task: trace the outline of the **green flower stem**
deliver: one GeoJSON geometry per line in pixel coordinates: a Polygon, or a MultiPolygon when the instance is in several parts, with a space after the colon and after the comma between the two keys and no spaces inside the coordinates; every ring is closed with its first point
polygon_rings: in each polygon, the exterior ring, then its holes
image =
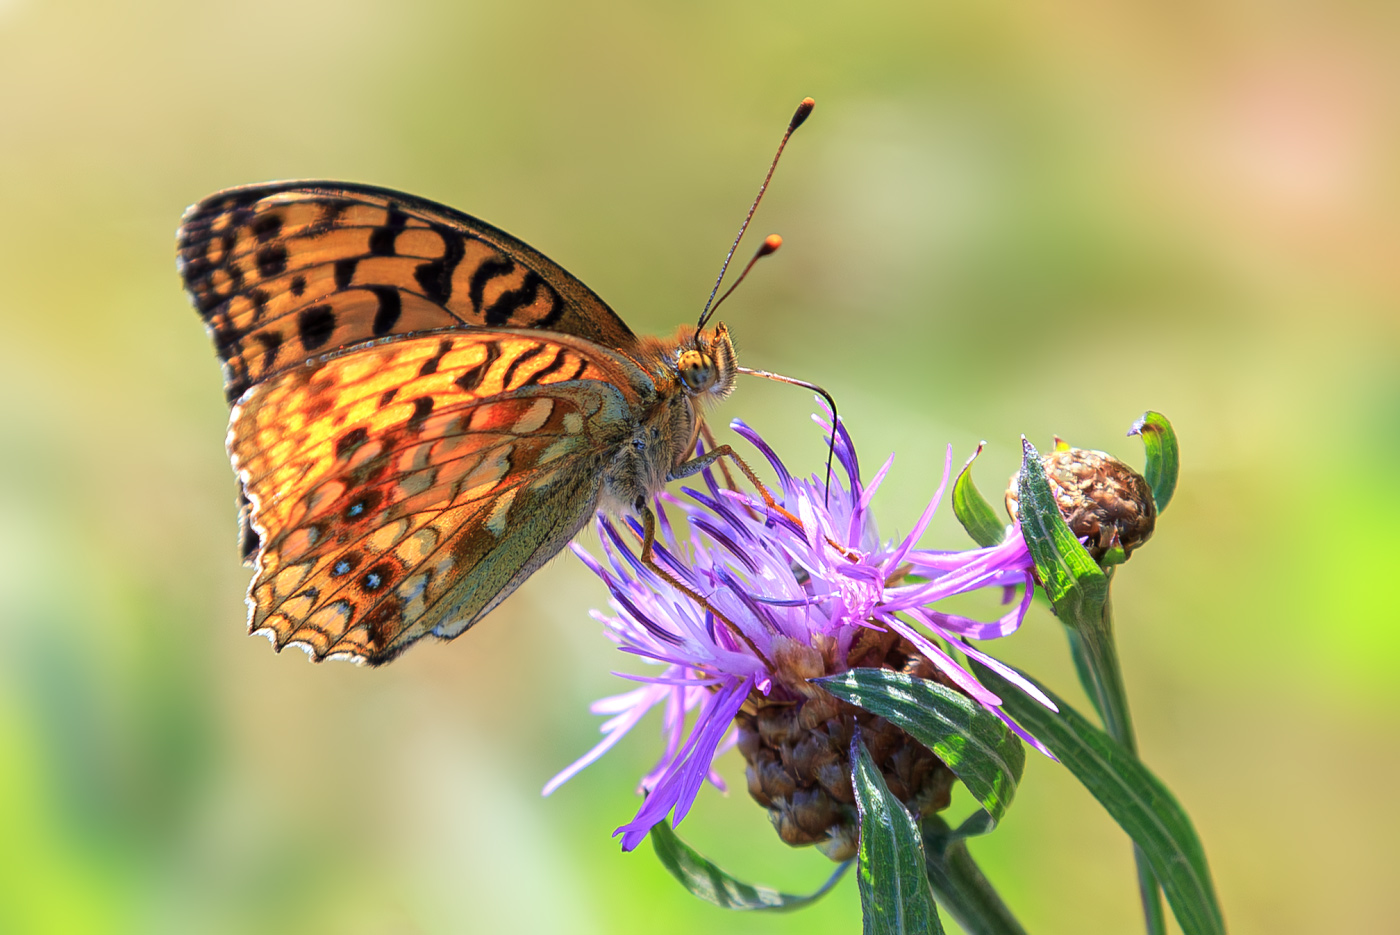
{"type": "MultiPolygon", "coordinates": [[[[1037,576],[1058,617],[1069,631],[1071,650],[1078,674],[1110,737],[1135,757],[1136,743],[1112,629],[1110,587],[1113,568],[1101,569],[1067,526],[1060,513],[1038,452],[1028,440],[1023,439],[1023,460],[1018,482],[1019,512],[1023,533],[1037,569],[1037,576]]],[[[1141,852],[1134,850],[1148,935],[1165,935],[1165,919],[1158,885],[1141,852]]]]}
{"type": "MultiPolygon", "coordinates": [[[[1104,599],[1099,606],[1081,606],[1078,620],[1063,620],[1069,630],[1070,645],[1082,683],[1104,724],[1106,732],[1130,752],[1136,755],[1136,741],[1113,633],[1111,600],[1106,589],[1104,599]]],[[[1111,570],[1107,573],[1111,583],[1111,570]]]]}
{"type": "MultiPolygon", "coordinates": [[[[1113,634],[1111,600],[1106,594],[1098,614],[1084,613],[1079,621],[1065,621],[1072,654],[1081,682],[1099,714],[1107,733],[1128,752],[1136,756],[1137,751],[1135,735],[1113,634]]],[[[1139,889],[1147,930],[1150,935],[1165,935],[1165,914],[1159,886],[1141,849],[1133,845],[1139,889]]],[[[1112,569],[1107,572],[1111,584],[1112,569]]]]}

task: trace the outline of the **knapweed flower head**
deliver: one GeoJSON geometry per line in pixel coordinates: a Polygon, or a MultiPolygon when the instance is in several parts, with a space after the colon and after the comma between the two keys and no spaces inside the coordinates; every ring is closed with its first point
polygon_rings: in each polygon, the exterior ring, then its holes
{"type": "Polygon", "coordinates": [[[657,563],[709,604],[701,605],[643,565],[625,532],[605,517],[598,520],[603,562],[575,545],[576,554],[607,584],[614,615],[595,613],[619,648],[659,667],[652,675],[621,675],[639,687],[594,703],[592,712],[609,716],[600,743],[549,782],[546,795],[610,749],[653,707],[662,707],[666,745],[660,761],[639,783],[646,800],[632,821],[616,830],[630,851],[670,812],[679,825],[706,779],[723,789],[713,759],[736,743],[746,757],[749,792],[766,807],[781,836],[791,844],[816,844],[836,860],[854,853],[856,828],[848,759],[852,725],[857,723],[891,790],[917,816],[946,807],[953,775],[932,753],[888,723],[829,695],[808,680],[862,666],[892,668],[942,682],[994,711],[1028,742],[1045,749],[998,710],[1001,699],[981,685],[941,644],[951,644],[1049,705],[1049,701],[1017,673],[961,640],[1005,637],[1018,627],[1031,601],[1030,559],[1019,533],[997,547],[959,552],[915,548],[939,505],[951,472],[950,448],[937,491],[906,537],[882,541],[870,510],[871,499],[893,463],[893,454],[866,484],[851,439],[838,419],[835,440],[838,476],[797,478],[755,432],[739,421],[731,427],[762,453],[778,476],[777,511],[756,495],[721,487],[709,470],[702,474],[707,489],[658,496],[657,563]],[[938,600],[983,588],[1000,588],[1010,611],[985,623],[934,609],[938,600]],[[682,539],[667,512],[668,506],[680,512],[690,535],[682,539]]]}

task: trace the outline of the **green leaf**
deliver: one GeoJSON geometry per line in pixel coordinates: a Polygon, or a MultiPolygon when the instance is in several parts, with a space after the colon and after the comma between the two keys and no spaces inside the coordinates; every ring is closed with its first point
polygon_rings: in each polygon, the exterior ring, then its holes
{"type": "Polygon", "coordinates": [[[807,896],[790,895],[765,887],[743,883],[718,867],[682,841],[664,820],[653,827],[649,835],[658,858],[668,871],[692,894],[723,908],[738,910],[792,910],[811,904],[833,888],[849,867],[852,861],[843,862],[817,891],[807,896]]]}
{"type": "Polygon", "coordinates": [[[1166,935],[1167,931],[1165,914],[1163,910],[1161,888],[1145,854],[1139,845],[1134,844],[1133,849],[1140,901],[1144,912],[1145,924],[1148,935],[1166,935]]]}
{"type": "Polygon", "coordinates": [[[925,859],[918,826],[905,808],[889,791],[881,773],[861,740],[858,728],[851,742],[852,779],[860,820],[858,880],[862,904],[865,935],[943,934],[925,870],[925,859]]]}
{"type": "Polygon", "coordinates": [[[1159,882],[1185,935],[1223,935],[1225,929],[1203,848],[1185,812],[1161,782],[1136,757],[1043,686],[1036,683],[1060,709],[1058,715],[1046,709],[987,668],[970,661],[982,683],[1002,696],[1004,709],[1046,745],[1118,822],[1141,850],[1159,882]]]}
{"type": "Polygon", "coordinates": [[[1127,435],[1140,435],[1145,446],[1147,458],[1144,475],[1151,489],[1158,515],[1165,510],[1173,495],[1177,483],[1179,468],[1179,448],[1175,432],[1166,417],[1156,411],[1148,411],[1131,428],[1127,435]]]}
{"type": "Polygon", "coordinates": [[[999,519],[994,509],[986,500],[973,482],[970,470],[973,463],[985,445],[983,441],[969,459],[956,479],[952,492],[952,505],[954,514],[972,539],[985,548],[1000,544],[1006,536],[1006,523],[999,519]]]}
{"type": "Polygon", "coordinates": [[[1060,513],[1039,455],[1034,446],[1023,437],[1023,461],[1018,481],[1019,516],[1023,535],[1035,564],[1038,577],[1058,616],[1076,618],[1095,613],[1108,594],[1108,579],[1068,526],[1060,513]]]}
{"type": "Polygon", "coordinates": [[[884,669],[860,668],[813,681],[831,694],[887,719],[931,750],[948,765],[995,821],[1000,820],[1012,801],[1024,767],[1025,755],[1023,744],[998,717],[964,695],[935,682],[884,669]]]}
{"type": "Polygon", "coordinates": [[[966,843],[968,822],[954,832],[938,815],[926,817],[922,824],[927,876],[938,901],[956,920],[969,935],[1026,935],[1025,930],[1014,917],[970,855],[966,843]]]}

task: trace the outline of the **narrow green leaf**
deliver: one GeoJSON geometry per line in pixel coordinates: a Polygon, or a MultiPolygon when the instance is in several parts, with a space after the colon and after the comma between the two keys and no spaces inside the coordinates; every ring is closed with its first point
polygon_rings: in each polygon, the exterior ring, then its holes
{"type": "Polygon", "coordinates": [[[1173,495],[1177,483],[1179,468],[1179,449],[1176,435],[1169,421],[1160,412],[1148,411],[1131,428],[1127,435],[1140,435],[1145,446],[1147,458],[1144,475],[1151,489],[1158,514],[1165,510],[1173,495]]]}
{"type": "Polygon", "coordinates": [[[1030,442],[1023,438],[1023,460],[1018,482],[1019,516],[1023,535],[1035,564],[1038,577],[1057,614],[1063,618],[1068,614],[1076,618],[1095,613],[1106,597],[1108,589],[1107,577],[1067,525],[1060,513],[1038,452],[1030,442]]]}
{"type": "Polygon", "coordinates": [[[954,514],[972,539],[985,548],[1000,544],[1005,538],[1007,524],[998,518],[996,511],[986,500],[975,485],[970,472],[971,466],[985,445],[983,441],[965,464],[955,482],[952,492],[952,505],[954,514]]]}
{"type": "Polygon", "coordinates": [[[851,742],[852,779],[860,820],[858,880],[862,903],[865,935],[944,935],[926,875],[925,859],[918,826],[905,808],[889,791],[881,773],[861,740],[858,728],[851,742]]]}
{"type": "Polygon", "coordinates": [[[968,822],[954,832],[938,815],[926,817],[922,823],[927,875],[939,904],[949,912],[969,935],[1026,935],[1026,931],[1015,918],[977,865],[968,851],[965,832],[968,822]]]}
{"type": "Polygon", "coordinates": [[[988,669],[970,661],[982,683],[1002,696],[1004,709],[1047,746],[1104,807],[1142,850],[1185,935],[1223,935],[1225,929],[1203,848],[1185,812],[1162,783],[1137,758],[1043,686],[1036,683],[1059,708],[1058,715],[1046,709],[988,669]]]}
{"type": "Polygon", "coordinates": [[[1135,867],[1137,873],[1140,902],[1143,908],[1146,930],[1149,935],[1167,935],[1166,918],[1162,903],[1161,889],[1144,851],[1135,842],[1133,848],[1135,867]]]}
{"type": "Polygon", "coordinates": [[[887,719],[923,744],[948,765],[995,821],[1000,820],[1012,801],[1024,767],[1025,755],[1023,744],[1000,719],[964,695],[935,682],[884,669],[860,668],[813,681],[835,696],[887,719]]]}
{"type": "Polygon", "coordinates": [[[653,827],[649,835],[658,858],[666,869],[692,894],[723,908],[738,910],[792,910],[811,904],[831,889],[849,868],[851,861],[843,862],[815,893],[805,896],[790,895],[769,888],[741,882],[702,856],[680,839],[664,820],[653,827]]]}

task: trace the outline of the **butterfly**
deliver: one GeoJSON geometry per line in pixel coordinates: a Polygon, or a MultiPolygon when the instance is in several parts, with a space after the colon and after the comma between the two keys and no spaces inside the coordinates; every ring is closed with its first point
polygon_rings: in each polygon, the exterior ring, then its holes
{"type": "MultiPolygon", "coordinates": [[[[292,181],[218,191],[187,210],[178,232],[178,270],[222,362],[231,417],[226,443],[240,487],[241,552],[254,571],[247,598],[250,632],[266,635],[277,649],[297,645],[316,661],[335,657],[375,665],[390,661],[422,636],[453,639],[486,615],[567,544],[597,509],[637,512],[645,521],[648,563],[654,519],[647,502],[669,481],[695,474],[730,451],[722,445],[695,456],[705,406],[730,394],[740,368],[726,325],[681,327],[671,340],[637,336],[589,287],[529,245],[474,217],[434,202],[385,188],[333,181],[292,181]]],[[[807,99],[790,124],[783,144],[812,108],[807,99]]]]}

